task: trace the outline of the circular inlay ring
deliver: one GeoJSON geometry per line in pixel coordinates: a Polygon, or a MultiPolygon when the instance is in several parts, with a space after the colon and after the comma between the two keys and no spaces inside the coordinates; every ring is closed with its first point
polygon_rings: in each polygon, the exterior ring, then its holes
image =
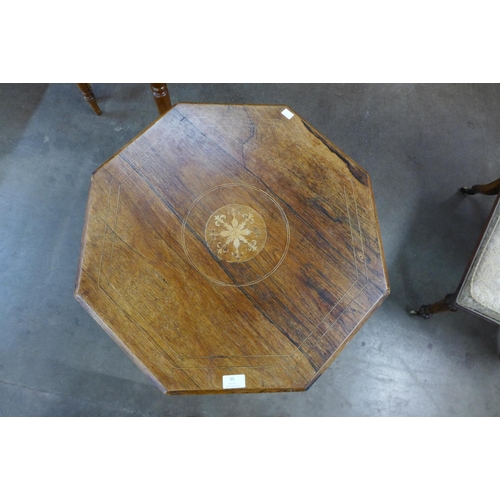
{"type": "MultiPolygon", "coordinates": [[[[271,275],[279,268],[286,256],[290,243],[290,227],[285,213],[274,197],[262,190],[251,186],[239,183],[231,183],[213,187],[196,198],[190,206],[186,216],[183,221],[181,232],[181,241],[186,256],[193,267],[207,279],[221,286],[233,286],[237,287],[253,285],[262,281],[271,275]],[[255,192],[255,196],[267,201],[268,206],[274,206],[278,217],[282,222],[284,240],[282,249],[276,257],[275,263],[270,262],[271,269],[242,282],[227,282],[211,275],[196,262],[189,250],[186,240],[186,230],[190,225],[190,216],[197,205],[204,202],[203,198],[218,190],[226,188],[233,190],[242,189],[248,193],[255,192]]],[[[227,202],[223,206],[214,211],[208,218],[204,227],[205,246],[216,260],[226,262],[232,266],[252,260],[265,248],[268,237],[268,228],[261,213],[245,204],[227,202]]],[[[191,227],[187,232],[192,232],[191,227]]]]}

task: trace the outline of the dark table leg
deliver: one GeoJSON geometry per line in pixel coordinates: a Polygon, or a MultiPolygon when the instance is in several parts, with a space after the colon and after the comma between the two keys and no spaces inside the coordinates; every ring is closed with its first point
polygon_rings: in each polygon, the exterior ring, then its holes
{"type": "Polygon", "coordinates": [[[101,115],[101,111],[98,105],[94,94],[90,85],[91,84],[85,83],[77,83],[78,88],[79,88],[83,95],[85,99],[90,105],[94,111],[97,115],[101,115]]]}
{"type": "Polygon", "coordinates": [[[457,294],[455,293],[450,294],[446,295],[444,299],[429,305],[422,305],[417,311],[413,310],[409,314],[419,316],[425,319],[429,319],[435,314],[448,311],[455,312],[458,310],[455,304],[457,294]]]}
{"type": "Polygon", "coordinates": [[[165,83],[151,83],[150,86],[160,115],[164,114],[172,108],[172,106],[167,86],[165,83]]]}
{"type": "Polygon", "coordinates": [[[470,195],[478,194],[491,195],[498,195],[500,192],[500,178],[490,183],[483,185],[475,185],[471,188],[463,187],[459,189],[463,194],[470,195]]]}

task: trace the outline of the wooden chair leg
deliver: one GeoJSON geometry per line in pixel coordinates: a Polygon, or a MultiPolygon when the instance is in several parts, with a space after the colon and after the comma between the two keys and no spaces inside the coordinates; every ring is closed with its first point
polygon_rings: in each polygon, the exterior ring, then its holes
{"type": "MultiPolygon", "coordinates": [[[[427,304],[421,305],[419,309],[410,311],[411,315],[419,316],[425,319],[429,319],[435,314],[448,311],[456,312],[457,310],[456,303],[457,291],[453,293],[446,295],[445,298],[432,304],[427,304]]],[[[473,195],[477,194],[490,195],[498,195],[500,192],[500,178],[490,183],[482,185],[474,185],[470,188],[464,187],[460,188],[460,192],[466,195],[473,195]]]]}
{"type": "Polygon", "coordinates": [[[160,115],[164,114],[172,108],[170,97],[168,91],[167,84],[163,83],[151,83],[150,86],[160,115]]]}
{"type": "Polygon", "coordinates": [[[90,85],[91,84],[85,83],[77,83],[78,88],[79,88],[83,95],[85,99],[90,105],[94,111],[97,115],[101,115],[101,111],[98,105],[94,94],[90,85]]]}
{"type": "Polygon", "coordinates": [[[471,188],[463,187],[459,189],[463,194],[470,195],[478,194],[491,195],[498,195],[500,192],[500,178],[490,183],[483,185],[475,185],[471,188]]]}
{"type": "Polygon", "coordinates": [[[444,299],[429,305],[422,305],[417,311],[413,310],[409,314],[419,316],[425,319],[429,319],[435,314],[448,311],[455,312],[458,310],[455,304],[457,293],[455,293],[446,295],[444,299]]]}

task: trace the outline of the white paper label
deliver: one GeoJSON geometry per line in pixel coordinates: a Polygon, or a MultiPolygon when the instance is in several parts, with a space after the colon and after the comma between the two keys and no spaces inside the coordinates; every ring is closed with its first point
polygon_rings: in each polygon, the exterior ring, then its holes
{"type": "Polygon", "coordinates": [[[285,108],[282,112],[282,113],[286,118],[291,119],[294,115],[291,111],[285,108]]]}
{"type": "Polygon", "coordinates": [[[224,375],[223,378],[222,382],[223,386],[223,389],[228,389],[245,388],[246,385],[245,380],[245,375],[243,374],[239,374],[235,375],[224,375]]]}

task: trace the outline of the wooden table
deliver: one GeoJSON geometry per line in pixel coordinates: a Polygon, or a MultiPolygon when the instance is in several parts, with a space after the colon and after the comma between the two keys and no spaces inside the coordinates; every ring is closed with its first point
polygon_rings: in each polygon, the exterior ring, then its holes
{"type": "Polygon", "coordinates": [[[261,106],[178,104],[97,170],[92,176],[75,295],[79,302],[164,393],[194,393],[296,391],[308,389],[390,292],[370,179],[364,170],[286,106],[261,106]]]}

